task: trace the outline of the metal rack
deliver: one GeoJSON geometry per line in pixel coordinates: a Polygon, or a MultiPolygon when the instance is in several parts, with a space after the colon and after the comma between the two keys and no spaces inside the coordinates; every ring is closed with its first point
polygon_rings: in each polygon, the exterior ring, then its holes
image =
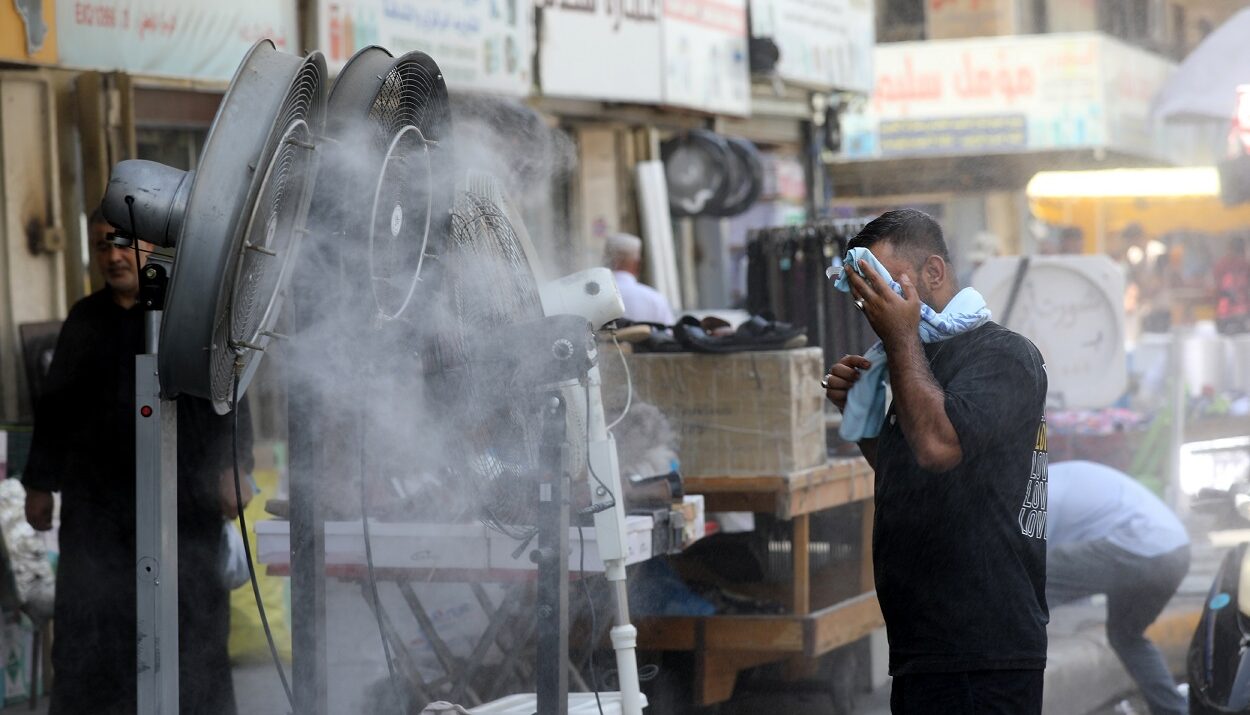
{"type": "Polygon", "coordinates": [[[809,340],[823,349],[827,361],[849,353],[862,354],[876,339],[866,321],[846,295],[834,289],[824,272],[831,263],[845,254],[847,244],[866,223],[868,219],[838,219],[793,226],[775,227],[751,232],[748,237],[748,290],[747,307],[753,313],[770,312],[779,320],[806,327],[809,340]]]}

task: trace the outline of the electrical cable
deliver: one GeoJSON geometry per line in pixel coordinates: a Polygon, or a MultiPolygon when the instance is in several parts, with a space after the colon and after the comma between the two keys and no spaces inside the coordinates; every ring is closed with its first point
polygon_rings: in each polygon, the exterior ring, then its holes
{"type": "MultiPolygon", "coordinates": [[[[589,448],[587,454],[587,467],[589,473],[605,494],[610,495],[610,500],[599,504],[594,504],[592,499],[592,505],[588,508],[592,514],[604,511],[616,505],[616,496],[595,472],[589,448]]],[[[588,380],[585,387],[586,413],[586,431],[587,445],[592,444],[592,434],[591,430],[592,418],[590,407],[590,384],[588,380]]]]}
{"type": "Polygon", "coordinates": [[[360,495],[362,534],[366,560],[368,582],[374,607],[373,611],[381,640],[389,674],[389,681],[394,692],[397,706],[403,711],[405,700],[402,695],[402,691],[397,682],[393,657],[385,631],[382,609],[376,577],[371,545],[371,536],[367,517],[366,478],[366,452],[363,434],[361,435],[359,489],[360,495]]]}
{"type": "Polygon", "coordinates": [[[582,584],[586,599],[590,617],[590,626],[591,632],[589,658],[591,685],[594,693],[599,715],[605,715],[600,697],[600,689],[598,684],[597,669],[595,661],[595,651],[597,643],[597,622],[593,599],[589,586],[584,567],[585,561],[585,545],[582,525],[578,522],[577,526],[579,539],[579,579],[582,584]]]}
{"type": "Polygon", "coordinates": [[[238,442],[239,387],[239,372],[236,368],[233,379],[232,440],[232,456],[234,485],[239,524],[242,536],[242,540],[255,602],[270,652],[288,703],[292,713],[296,712],[292,691],[279,655],[260,592],[256,570],[253,561],[242,496],[238,442]]]}
{"type": "Polygon", "coordinates": [[[625,374],[627,383],[627,392],[626,403],[621,414],[611,423],[607,425],[606,429],[610,431],[618,425],[628,414],[632,405],[633,387],[632,382],[632,378],[628,362],[624,353],[620,347],[615,330],[612,330],[612,337],[613,342],[621,359],[625,374]]]}

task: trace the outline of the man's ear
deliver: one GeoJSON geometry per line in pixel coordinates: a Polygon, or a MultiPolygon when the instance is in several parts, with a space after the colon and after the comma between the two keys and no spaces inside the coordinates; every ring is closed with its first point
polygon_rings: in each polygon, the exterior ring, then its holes
{"type": "Polygon", "coordinates": [[[943,284],[946,279],[948,266],[943,258],[937,255],[930,255],[925,261],[921,270],[921,281],[930,291],[935,290],[943,284]]]}

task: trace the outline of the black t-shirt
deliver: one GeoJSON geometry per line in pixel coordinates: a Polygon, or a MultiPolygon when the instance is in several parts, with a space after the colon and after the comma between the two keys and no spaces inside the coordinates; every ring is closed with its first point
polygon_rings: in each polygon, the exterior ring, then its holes
{"type": "Polygon", "coordinates": [[[891,407],[878,441],[873,549],[877,593],[886,622],[892,674],[1045,668],[1048,613],[1045,597],[1046,439],[1044,408],[1047,380],[1041,355],[1027,339],[992,322],[954,338],[924,346],[933,375],[945,393],[945,410],[959,438],[963,461],[948,473],[931,473],[919,467],[891,407]]]}

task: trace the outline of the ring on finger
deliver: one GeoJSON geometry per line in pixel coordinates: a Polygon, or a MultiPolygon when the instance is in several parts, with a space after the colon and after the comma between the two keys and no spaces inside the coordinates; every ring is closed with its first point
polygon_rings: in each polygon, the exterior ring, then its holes
{"type": "Polygon", "coordinates": [[[856,308],[862,312],[864,309],[864,300],[860,299],[856,299],[853,301],[856,308]]]}

